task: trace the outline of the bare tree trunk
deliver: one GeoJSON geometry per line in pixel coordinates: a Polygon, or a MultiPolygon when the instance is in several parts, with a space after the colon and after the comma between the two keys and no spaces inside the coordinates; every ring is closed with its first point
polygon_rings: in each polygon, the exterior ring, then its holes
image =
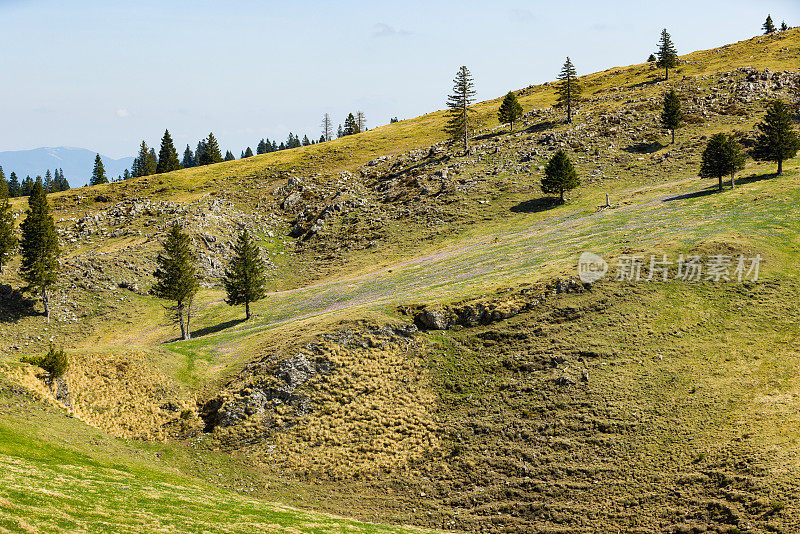
{"type": "Polygon", "coordinates": [[[181,332],[181,339],[186,341],[187,337],[187,330],[184,324],[183,313],[183,305],[178,305],[176,313],[177,313],[179,321],[181,332]]]}
{"type": "Polygon", "coordinates": [[[782,164],[784,160],[780,159],[778,161],[778,166],[777,175],[779,176],[783,174],[782,164]]]}
{"type": "Polygon", "coordinates": [[[735,174],[733,171],[731,174],[731,187],[734,188],[735,188],[735,174]]]}
{"type": "Polygon", "coordinates": [[[562,188],[560,191],[560,201],[563,205],[564,201],[564,191],[562,188]]]}
{"type": "Polygon", "coordinates": [[[718,186],[718,190],[721,192],[723,189],[722,177],[721,174],[718,178],[719,181],[718,186]]]}
{"type": "Polygon", "coordinates": [[[672,144],[676,143],[675,142],[675,130],[673,129],[671,130],[672,136],[672,144]]]}
{"type": "Polygon", "coordinates": [[[192,299],[191,297],[186,307],[186,324],[185,339],[187,340],[191,339],[190,321],[191,317],[192,299]]]}
{"type": "Polygon", "coordinates": [[[247,300],[245,304],[246,310],[246,318],[248,321],[251,317],[250,306],[250,302],[248,301],[247,300]]]}
{"type": "Polygon", "coordinates": [[[50,313],[48,296],[46,286],[42,286],[41,295],[42,301],[47,322],[50,323],[50,313]]]}

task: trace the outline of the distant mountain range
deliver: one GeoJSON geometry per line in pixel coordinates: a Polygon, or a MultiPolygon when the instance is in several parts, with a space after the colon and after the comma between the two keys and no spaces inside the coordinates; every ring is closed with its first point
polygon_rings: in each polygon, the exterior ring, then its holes
{"type": "MultiPolygon", "coordinates": [[[[30,150],[10,151],[0,152],[0,163],[7,178],[13,170],[21,181],[27,174],[34,178],[38,175],[44,176],[46,170],[63,169],[64,174],[71,187],[79,187],[87,184],[92,172],[95,158],[97,153],[83,148],[59,147],[45,147],[30,150]]],[[[134,157],[116,159],[100,154],[108,178],[111,180],[122,174],[126,168],[130,169],[134,157]]]]}

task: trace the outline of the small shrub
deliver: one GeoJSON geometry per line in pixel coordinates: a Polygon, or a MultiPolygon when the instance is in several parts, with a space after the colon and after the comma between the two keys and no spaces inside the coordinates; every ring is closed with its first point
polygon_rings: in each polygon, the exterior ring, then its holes
{"type": "Polygon", "coordinates": [[[48,372],[53,379],[61,377],[66,371],[68,367],[68,361],[66,353],[62,349],[56,350],[54,346],[51,344],[48,352],[44,355],[38,357],[22,358],[23,362],[38,366],[48,372]]]}

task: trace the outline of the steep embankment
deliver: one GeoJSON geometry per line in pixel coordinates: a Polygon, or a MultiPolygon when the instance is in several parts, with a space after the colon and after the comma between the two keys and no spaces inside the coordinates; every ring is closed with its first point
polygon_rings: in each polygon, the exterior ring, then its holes
{"type": "MultiPolygon", "coordinates": [[[[31,304],[12,291],[3,292],[2,349],[14,375],[47,398],[47,393],[17,361],[52,340],[71,349],[75,415],[118,436],[172,437],[163,450],[182,458],[177,466],[249,495],[376,520],[470,530],[567,532],[622,531],[657,532],[793,530],[800,518],[791,498],[799,479],[793,415],[797,410],[795,328],[800,186],[796,160],[787,163],[784,177],[772,177],[774,165],[749,162],[736,187],[720,193],[696,178],[700,154],[710,133],[733,132],[748,146],[767,98],[787,97],[800,78],[794,60],[800,53],[800,29],[684,56],[668,83],[651,64],[612,69],[584,77],[585,95],[573,125],[563,125],[551,83],[518,91],[526,112],[521,129],[511,132],[496,124],[496,101],[478,104],[478,126],[468,155],[441,142],[441,112],[319,145],[52,196],[65,252],[53,323],[44,327],[31,304]],[[172,221],[179,221],[195,239],[204,278],[191,342],[174,342],[176,332],[160,302],[148,295],[158,244],[172,221]],[[613,282],[617,259],[630,254],[649,255],[762,255],[761,282],[613,282]],[[272,267],[274,292],[254,307],[254,319],[242,322],[242,310],[227,307],[217,283],[239,226],[257,234],[272,267]],[[538,191],[542,165],[558,147],[568,151],[583,180],[566,205],[555,205],[538,191]],[[584,292],[574,284],[545,285],[548,280],[575,275],[575,258],[586,249],[602,255],[612,264],[609,279],[584,292]],[[688,118],[671,146],[657,122],[663,93],[672,86],[679,92],[688,118]],[[450,330],[419,333],[411,325],[418,310],[444,306],[464,317],[450,330]],[[217,472],[206,456],[227,458],[235,467],[217,472]]],[[[14,288],[21,284],[12,274],[3,274],[14,288]]],[[[12,405],[19,389],[7,389],[12,405]]]]}

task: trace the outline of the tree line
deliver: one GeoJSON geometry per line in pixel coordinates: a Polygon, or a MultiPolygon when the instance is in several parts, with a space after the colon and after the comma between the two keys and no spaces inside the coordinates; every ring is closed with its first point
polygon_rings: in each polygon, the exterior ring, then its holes
{"type": "Polygon", "coordinates": [[[41,174],[32,179],[29,175],[20,181],[15,172],[11,172],[7,179],[1,165],[0,167],[0,181],[6,193],[7,197],[22,197],[30,194],[35,183],[40,182],[47,193],[53,193],[67,190],[71,188],[65,177],[62,169],[55,169],[52,173],[48,168],[43,179],[41,174]]]}
{"type": "MultiPolygon", "coordinates": [[[[783,161],[794,157],[800,149],[800,138],[793,127],[790,107],[780,100],[773,100],[768,104],[765,118],[756,128],[756,142],[749,154],[754,160],[777,162],[777,176],[783,173],[783,161]]],[[[452,143],[463,144],[464,152],[468,153],[468,141],[475,112],[470,106],[475,100],[474,81],[468,67],[461,66],[453,81],[453,93],[448,95],[445,132],[452,143]]],[[[742,146],[732,134],[717,133],[711,136],[702,155],[699,175],[706,178],[717,178],[719,191],[723,188],[722,178],[730,175],[731,187],[735,187],[735,173],[744,168],[746,156],[742,146]]],[[[546,163],[540,189],[546,194],[558,194],[560,202],[564,203],[564,193],[580,185],[578,174],[565,151],[559,149],[546,163]]],[[[575,106],[580,102],[581,88],[572,60],[568,56],[558,76],[556,85],[557,107],[563,108],[566,113],[565,122],[572,123],[575,106]]],[[[660,119],[662,127],[671,133],[671,143],[675,143],[675,131],[682,126],[684,118],[678,93],[673,88],[664,95],[660,119]]],[[[660,36],[657,55],[652,54],[648,61],[655,61],[657,66],[664,69],[664,80],[669,80],[669,70],[678,67],[678,54],[667,29],[663,29],[660,36]]],[[[507,124],[513,133],[513,124],[523,117],[523,109],[515,93],[509,91],[496,111],[500,124],[507,124]]],[[[766,33],[775,32],[770,16],[763,26],[766,33]]],[[[783,22],[781,30],[788,29],[783,22]]]]}

